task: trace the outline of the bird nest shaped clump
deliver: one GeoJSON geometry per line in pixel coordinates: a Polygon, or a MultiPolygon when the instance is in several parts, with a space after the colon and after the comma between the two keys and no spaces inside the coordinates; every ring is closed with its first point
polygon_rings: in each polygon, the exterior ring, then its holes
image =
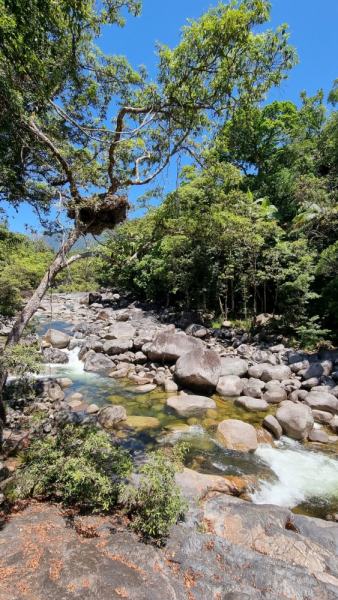
{"type": "MultiPolygon", "coordinates": [[[[86,226],[86,233],[90,233],[98,236],[108,229],[114,229],[117,224],[123,222],[126,218],[127,211],[130,207],[128,200],[126,195],[117,195],[108,192],[96,196],[90,199],[83,205],[77,207],[79,212],[79,218],[82,224],[86,226]]],[[[75,206],[68,210],[67,214],[70,219],[75,219],[75,206]]]]}

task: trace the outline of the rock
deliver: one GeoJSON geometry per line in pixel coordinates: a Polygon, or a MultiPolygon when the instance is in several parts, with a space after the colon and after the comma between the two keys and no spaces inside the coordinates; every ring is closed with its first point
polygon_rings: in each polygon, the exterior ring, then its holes
{"type": "Polygon", "coordinates": [[[180,472],[176,473],[175,478],[175,483],[179,486],[184,497],[189,500],[202,500],[208,492],[215,491],[231,495],[238,495],[238,489],[234,482],[227,478],[222,476],[212,475],[200,473],[191,469],[185,468],[180,472]]]}
{"type": "Polygon", "coordinates": [[[241,396],[234,401],[235,405],[240,406],[247,410],[251,412],[260,411],[260,412],[268,410],[269,406],[269,404],[264,400],[246,396],[241,396]]]}
{"type": "Polygon", "coordinates": [[[147,357],[143,352],[139,351],[135,353],[135,363],[138,364],[142,364],[146,362],[147,361],[147,357]]]}
{"type": "Polygon", "coordinates": [[[331,362],[329,361],[322,361],[321,363],[317,362],[310,365],[308,369],[307,368],[303,375],[304,379],[318,378],[319,379],[324,375],[331,375],[332,370],[333,366],[331,362]]]}
{"type": "Polygon", "coordinates": [[[63,411],[68,411],[69,409],[69,405],[65,402],[61,401],[57,401],[54,406],[54,410],[58,412],[63,411]]]}
{"type": "Polygon", "coordinates": [[[235,375],[224,376],[220,377],[216,388],[216,392],[220,395],[230,397],[240,396],[241,393],[244,387],[245,382],[235,375]]]}
{"type": "Polygon", "coordinates": [[[202,348],[190,351],[179,358],[176,364],[175,375],[176,379],[184,386],[195,391],[202,391],[208,393],[212,392],[215,388],[219,379],[221,371],[221,360],[216,352],[212,350],[205,350],[202,348]]]}
{"type": "Polygon", "coordinates": [[[285,390],[281,387],[275,386],[274,387],[270,389],[264,393],[263,398],[267,403],[272,404],[278,404],[283,401],[287,399],[287,394],[285,390]]]}
{"type": "Polygon", "coordinates": [[[304,401],[307,405],[313,409],[319,410],[332,413],[334,415],[338,415],[338,399],[334,396],[328,393],[322,392],[311,392],[307,394],[307,395],[304,401]]]}
{"type": "Polygon", "coordinates": [[[61,411],[56,413],[55,416],[55,424],[62,428],[69,424],[76,425],[80,423],[81,419],[79,414],[78,413],[71,410],[66,410],[68,411],[61,411]]]}
{"type": "Polygon", "coordinates": [[[129,350],[133,347],[133,341],[130,339],[116,339],[116,340],[105,342],[103,346],[103,351],[105,354],[112,355],[116,355],[125,352],[129,350]]]}
{"type": "Polygon", "coordinates": [[[223,321],[221,326],[226,328],[230,328],[231,326],[231,321],[226,320],[224,321],[223,321]]]}
{"type": "Polygon", "coordinates": [[[243,396],[247,396],[253,398],[261,399],[262,397],[262,391],[260,387],[252,385],[247,385],[243,388],[242,392],[243,396]]]}
{"type": "Polygon", "coordinates": [[[193,325],[189,325],[185,332],[188,335],[199,338],[203,338],[208,334],[208,330],[204,327],[200,325],[196,324],[191,324],[193,325]]]}
{"type": "Polygon", "coordinates": [[[98,292],[90,292],[88,298],[88,302],[89,306],[90,306],[95,303],[101,303],[102,298],[102,294],[101,294],[98,292]]]}
{"type": "Polygon", "coordinates": [[[285,348],[284,344],[277,344],[279,345],[272,346],[269,348],[270,352],[274,353],[278,353],[283,351],[285,348]]]}
{"type": "Polygon", "coordinates": [[[260,427],[260,428],[256,430],[257,439],[259,444],[266,444],[272,446],[270,447],[275,447],[275,443],[274,442],[273,437],[269,431],[263,427],[260,427]]]}
{"type": "Polygon", "coordinates": [[[96,319],[97,320],[107,321],[111,316],[111,313],[107,310],[102,310],[97,314],[96,319]]]}
{"type": "Polygon", "coordinates": [[[108,406],[100,410],[99,417],[98,419],[101,425],[107,428],[112,428],[118,423],[127,419],[126,411],[124,407],[116,405],[117,406],[108,406]]]}
{"type": "Polygon", "coordinates": [[[125,338],[130,339],[134,337],[136,332],[136,328],[131,325],[132,324],[121,322],[119,322],[109,327],[109,332],[111,339],[121,339],[125,338]]]}
{"type": "Polygon", "coordinates": [[[301,383],[302,387],[306,389],[310,389],[320,384],[320,380],[317,378],[313,377],[311,378],[306,380],[301,383]]]}
{"type": "Polygon", "coordinates": [[[45,340],[49,343],[55,348],[59,349],[63,349],[67,347],[71,339],[71,337],[65,333],[62,332],[54,329],[50,329],[46,332],[45,336],[45,340]]]}
{"type": "Polygon", "coordinates": [[[271,367],[270,363],[266,362],[262,362],[264,363],[255,364],[249,367],[248,369],[248,373],[250,377],[260,380],[263,373],[265,369],[267,369],[271,367]]]}
{"type": "Polygon", "coordinates": [[[157,386],[155,385],[157,384],[153,384],[147,383],[149,384],[139,385],[134,391],[137,393],[149,393],[155,390],[157,386]]]}
{"type": "Polygon", "coordinates": [[[93,403],[94,404],[90,404],[86,410],[87,413],[90,414],[94,414],[100,411],[100,407],[93,403]]]}
{"type": "Polygon", "coordinates": [[[140,350],[145,344],[150,343],[151,343],[154,337],[154,334],[150,332],[141,334],[139,333],[134,339],[134,347],[135,349],[140,350]]]}
{"type": "Polygon", "coordinates": [[[303,404],[296,404],[287,400],[282,403],[281,407],[277,410],[276,417],[284,432],[287,436],[297,440],[302,440],[307,438],[309,433],[313,428],[314,420],[310,407],[303,404]]]}
{"type": "Polygon", "coordinates": [[[329,437],[327,433],[321,430],[315,429],[313,429],[309,434],[308,438],[311,442],[315,442],[324,443],[324,444],[329,443],[329,437]]]}
{"type": "Polygon", "coordinates": [[[316,423],[329,425],[333,418],[334,418],[332,413],[315,409],[313,409],[312,412],[314,419],[316,423]]]}
{"type": "Polygon", "coordinates": [[[264,369],[261,375],[261,379],[266,382],[273,380],[277,380],[281,381],[284,379],[288,379],[291,375],[291,371],[289,367],[285,365],[270,365],[264,369]]]}
{"type": "Polygon", "coordinates": [[[158,418],[152,417],[148,417],[138,416],[132,415],[134,416],[128,416],[123,424],[123,427],[140,430],[157,429],[161,427],[161,423],[158,418]]]}
{"type": "Polygon", "coordinates": [[[73,393],[70,397],[69,395],[69,400],[79,400],[83,398],[83,394],[82,394],[78,392],[75,393],[73,393]]]}
{"type": "Polygon", "coordinates": [[[54,401],[64,401],[65,395],[60,386],[55,381],[43,380],[39,380],[35,386],[35,390],[39,397],[48,398],[54,401]]]}
{"type": "Polygon", "coordinates": [[[73,385],[73,381],[71,379],[64,377],[66,378],[58,378],[54,381],[63,389],[69,387],[73,385]]]}
{"type": "Polygon", "coordinates": [[[102,372],[115,367],[115,363],[108,357],[101,354],[94,354],[96,353],[88,355],[86,359],[84,365],[84,370],[88,372],[102,372]]]}
{"type": "Polygon", "coordinates": [[[171,397],[166,400],[166,405],[174,410],[178,413],[183,415],[189,413],[205,411],[216,408],[216,403],[212,399],[202,396],[189,395],[183,396],[177,396],[171,397]]]}
{"type": "Polygon", "coordinates": [[[107,375],[111,378],[120,379],[128,377],[129,367],[121,367],[123,368],[118,368],[112,372],[107,375]]]}
{"type": "Polygon", "coordinates": [[[151,342],[145,351],[144,345],[142,351],[145,352],[150,360],[165,360],[174,362],[186,354],[195,349],[203,349],[203,344],[201,340],[184,334],[176,334],[163,332],[159,334],[152,343],[151,342]]]}
{"type": "Polygon", "coordinates": [[[273,415],[268,415],[264,418],[263,422],[263,426],[271,432],[278,441],[281,438],[283,431],[281,426],[277,420],[273,415]]]}
{"type": "Polygon", "coordinates": [[[65,364],[69,362],[69,358],[66,353],[65,353],[58,349],[49,347],[50,348],[45,348],[43,351],[44,362],[46,363],[57,364],[65,364]]]}
{"type": "Polygon", "coordinates": [[[248,363],[244,359],[233,357],[235,358],[229,357],[221,357],[221,376],[235,375],[239,377],[246,375],[248,371],[248,363]]]}
{"type": "Polygon", "coordinates": [[[217,430],[217,436],[222,445],[229,449],[244,452],[253,452],[258,449],[258,444],[256,432],[253,426],[240,420],[228,419],[219,423],[217,430]]]}
{"type": "Polygon", "coordinates": [[[164,389],[166,393],[176,393],[178,390],[179,389],[177,383],[170,379],[166,379],[164,382],[164,389]]]}

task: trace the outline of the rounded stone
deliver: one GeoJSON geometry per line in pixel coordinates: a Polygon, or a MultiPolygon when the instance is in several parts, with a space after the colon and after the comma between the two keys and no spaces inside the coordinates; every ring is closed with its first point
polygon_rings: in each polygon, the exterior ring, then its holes
{"type": "Polygon", "coordinates": [[[312,442],[316,442],[325,443],[323,444],[329,443],[329,437],[327,433],[325,431],[313,429],[309,434],[308,439],[312,442]]]}
{"type": "Polygon", "coordinates": [[[269,404],[264,400],[246,396],[241,396],[234,401],[235,405],[243,407],[246,411],[253,412],[260,411],[262,412],[268,410],[269,406],[269,404]]]}
{"type": "Polygon", "coordinates": [[[100,407],[93,403],[94,404],[89,405],[86,411],[89,414],[94,414],[100,411],[100,407]]]}
{"type": "Polygon", "coordinates": [[[281,438],[283,431],[281,426],[277,420],[273,415],[268,415],[264,418],[263,422],[263,426],[271,432],[278,441],[281,438]]]}
{"type": "Polygon", "coordinates": [[[217,430],[217,436],[222,445],[229,449],[244,452],[254,452],[258,447],[258,442],[255,428],[251,425],[242,421],[233,419],[228,419],[219,423],[217,430]]]}
{"type": "Polygon", "coordinates": [[[179,358],[176,364],[175,376],[180,383],[192,390],[210,392],[216,387],[221,373],[221,360],[217,353],[212,350],[205,350],[202,348],[191,351],[179,358]]]}
{"type": "Polygon", "coordinates": [[[221,376],[235,375],[239,377],[244,376],[248,371],[248,363],[244,359],[233,357],[221,357],[221,376]]]}
{"type": "Polygon", "coordinates": [[[187,395],[185,396],[177,396],[171,397],[166,400],[166,405],[180,414],[185,414],[195,412],[205,411],[216,408],[216,403],[211,399],[203,396],[187,395]]]}
{"type": "Polygon", "coordinates": [[[45,338],[46,342],[50,344],[55,348],[59,349],[63,349],[67,347],[71,339],[69,335],[58,330],[53,329],[49,329],[45,334],[45,338]]]}
{"type": "Polygon", "coordinates": [[[313,428],[314,420],[310,407],[303,404],[296,404],[288,400],[281,403],[281,407],[277,410],[276,417],[284,432],[289,437],[298,440],[302,440],[307,438],[309,433],[313,428]]]}
{"type": "Polygon", "coordinates": [[[222,376],[219,380],[216,389],[216,391],[219,395],[229,397],[235,397],[240,395],[244,387],[244,383],[238,376],[234,375],[228,375],[226,376],[222,376]]]}
{"type": "Polygon", "coordinates": [[[338,399],[334,396],[328,393],[324,392],[311,392],[307,394],[307,395],[304,401],[307,405],[313,409],[321,410],[332,413],[332,414],[337,415],[338,413],[338,399]]]}
{"type": "Polygon", "coordinates": [[[291,371],[289,367],[285,365],[270,365],[264,369],[262,373],[261,378],[263,381],[268,382],[272,380],[276,380],[281,381],[287,379],[291,377],[291,371]]]}
{"type": "Polygon", "coordinates": [[[99,414],[99,420],[100,424],[107,428],[112,428],[118,423],[127,419],[126,411],[124,407],[116,405],[117,406],[109,406],[102,409],[99,414]]]}
{"type": "Polygon", "coordinates": [[[268,391],[264,393],[263,398],[267,403],[272,404],[278,404],[283,401],[287,399],[287,394],[286,392],[283,388],[276,386],[271,387],[268,391]]]}

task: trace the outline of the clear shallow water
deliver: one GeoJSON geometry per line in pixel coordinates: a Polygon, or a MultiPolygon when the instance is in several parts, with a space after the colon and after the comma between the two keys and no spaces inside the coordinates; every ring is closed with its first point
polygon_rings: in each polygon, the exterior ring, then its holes
{"type": "MultiPolygon", "coordinates": [[[[206,413],[188,418],[178,416],[164,405],[168,396],[159,388],[148,394],[140,394],[130,380],[115,380],[99,374],[88,373],[83,370],[83,362],[78,359],[78,349],[66,351],[69,357],[69,363],[64,365],[47,365],[44,377],[68,377],[73,381],[73,385],[65,391],[66,398],[75,392],[83,393],[83,401],[89,404],[94,403],[100,406],[114,404],[124,405],[128,416],[153,417],[158,421],[147,429],[130,429],[122,428],[116,431],[116,437],[121,445],[134,451],[147,451],[160,445],[173,444],[181,440],[189,441],[190,449],[186,465],[201,472],[231,476],[250,476],[253,485],[252,502],[259,504],[274,504],[286,507],[300,513],[323,517],[330,512],[338,512],[338,446],[320,447],[294,441],[285,437],[273,447],[262,443],[254,454],[237,453],[226,449],[217,441],[215,433],[218,423],[227,418],[235,418],[248,422],[257,427],[261,426],[264,416],[268,413],[250,413],[239,407],[235,407],[233,400],[214,397],[217,408],[206,413]]],[[[48,319],[41,319],[37,332],[42,336],[52,324],[48,319]]],[[[62,321],[53,322],[53,327],[70,333],[71,325],[62,321]]],[[[277,410],[272,406],[271,415],[277,410]]]]}

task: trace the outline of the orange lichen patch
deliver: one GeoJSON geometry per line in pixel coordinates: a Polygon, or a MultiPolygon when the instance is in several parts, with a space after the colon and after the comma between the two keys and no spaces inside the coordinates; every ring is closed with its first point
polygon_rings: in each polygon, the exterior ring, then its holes
{"type": "Polygon", "coordinates": [[[157,572],[164,573],[164,571],[160,565],[156,562],[155,561],[154,567],[154,571],[157,572]]]}
{"type": "Polygon", "coordinates": [[[86,579],[82,581],[82,586],[85,587],[90,587],[91,585],[89,581],[89,580],[86,579]]]}
{"type": "Polygon", "coordinates": [[[67,587],[67,591],[71,593],[73,593],[74,592],[76,588],[75,584],[71,583],[73,584],[69,584],[67,587]]]}
{"type": "Polygon", "coordinates": [[[146,575],[146,573],[136,565],[133,563],[126,560],[124,556],[117,554],[111,554],[106,550],[105,550],[101,552],[109,558],[114,561],[115,561],[119,562],[132,569],[136,571],[142,575],[146,575]]]}
{"type": "Polygon", "coordinates": [[[100,549],[104,548],[107,544],[107,540],[103,540],[105,539],[101,540],[96,546],[96,549],[100,550],[100,549]]]}
{"type": "Polygon", "coordinates": [[[62,561],[55,559],[53,559],[52,562],[50,569],[50,576],[51,580],[55,580],[54,581],[59,579],[61,570],[63,568],[63,564],[62,561]]]}
{"type": "Polygon", "coordinates": [[[117,588],[113,591],[115,591],[115,593],[121,597],[125,598],[129,598],[129,596],[127,592],[126,592],[124,588],[120,589],[117,588]]]}
{"type": "Polygon", "coordinates": [[[18,592],[22,595],[24,596],[31,593],[31,590],[30,585],[24,582],[19,582],[17,586],[18,592]]]}
{"type": "Polygon", "coordinates": [[[218,593],[216,593],[215,598],[215,600],[222,600],[221,595],[218,593]]]}
{"type": "Polygon", "coordinates": [[[77,533],[83,537],[87,538],[91,538],[100,537],[95,526],[91,524],[87,524],[82,521],[83,520],[77,520],[75,524],[75,529],[77,533]]]}
{"type": "Polygon", "coordinates": [[[205,544],[204,549],[206,551],[213,551],[214,549],[214,542],[211,540],[205,544]]]}
{"type": "Polygon", "coordinates": [[[193,594],[188,590],[186,590],[187,595],[189,600],[195,600],[195,596],[193,596],[193,594]]]}
{"type": "Polygon", "coordinates": [[[12,566],[8,567],[4,567],[0,566],[0,581],[2,581],[7,578],[16,573],[17,572],[17,568],[12,566]]]}
{"type": "Polygon", "coordinates": [[[166,566],[170,568],[173,572],[176,577],[178,577],[178,572],[180,568],[179,565],[180,564],[174,563],[169,559],[167,555],[164,554],[164,557],[166,566]]]}
{"type": "Polygon", "coordinates": [[[205,577],[200,573],[194,573],[194,572],[190,570],[189,572],[183,572],[182,576],[183,578],[184,584],[188,589],[192,587],[196,587],[196,580],[199,578],[205,577]]]}
{"type": "Polygon", "coordinates": [[[215,533],[213,522],[208,519],[204,518],[203,521],[203,526],[206,533],[216,534],[215,533]]]}

